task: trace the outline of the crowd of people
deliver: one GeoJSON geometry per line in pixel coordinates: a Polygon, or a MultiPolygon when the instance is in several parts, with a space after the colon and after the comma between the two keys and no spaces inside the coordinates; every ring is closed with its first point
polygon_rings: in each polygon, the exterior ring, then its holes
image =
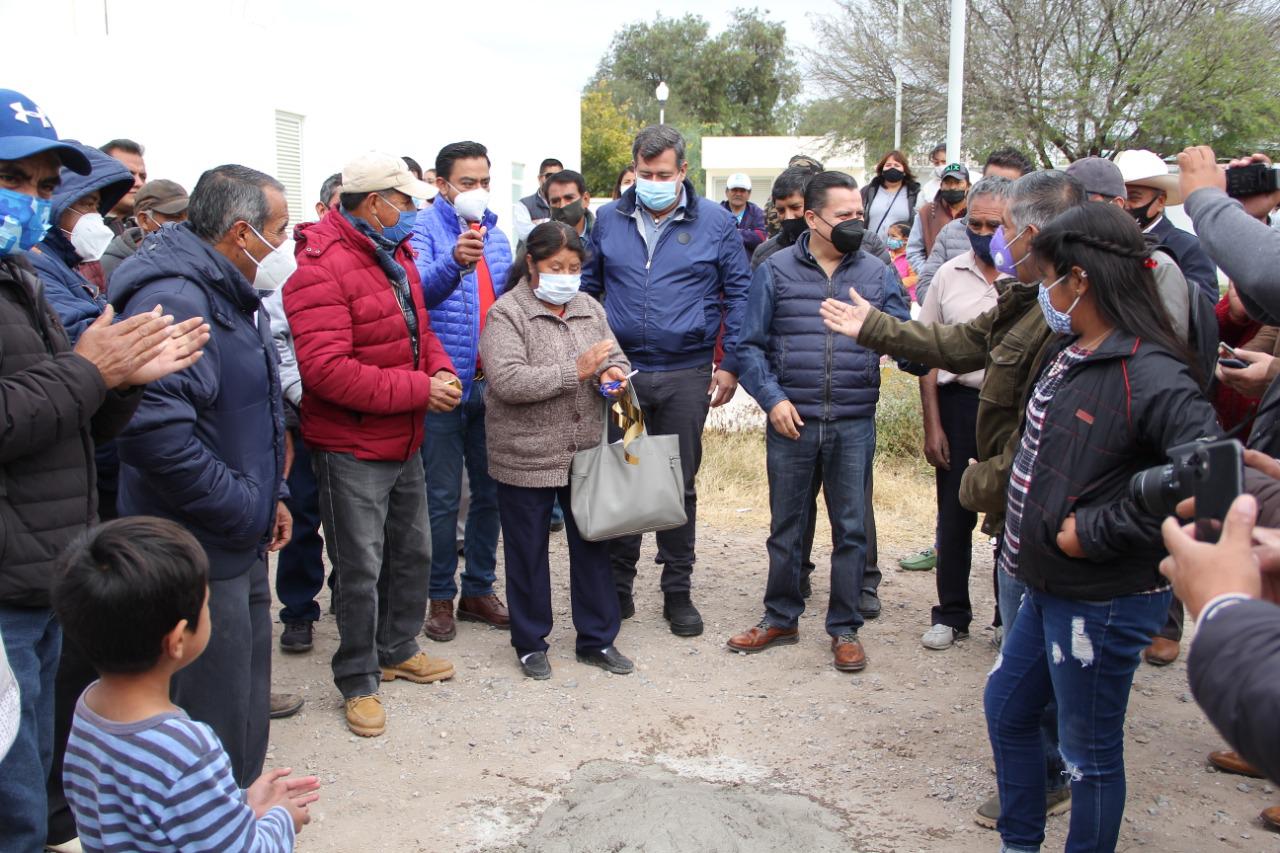
{"type": "Polygon", "coordinates": [[[676,437],[685,523],[656,533],[663,618],[680,638],[704,632],[695,587],[698,473],[708,409],[731,401],[740,383],[767,415],[765,443],[771,514],[761,620],[725,641],[741,654],[797,643],[811,585],[818,494],[823,493],[833,535],[825,629],[835,669],[855,673],[870,665],[861,630],[880,613],[872,475],[883,356],[920,379],[922,454],[936,470],[937,521],[931,546],[903,561],[903,569],[936,569],[937,599],[921,644],[940,653],[970,636],[972,541],[978,522],[993,541],[998,656],[984,695],[998,789],[976,814],[1014,852],[1040,850],[1047,815],[1071,811],[1067,850],[1114,850],[1124,810],[1123,726],[1130,688],[1140,661],[1165,665],[1178,657],[1185,610],[1199,621],[1188,668],[1194,694],[1233,748],[1209,759],[1227,771],[1280,778],[1280,754],[1270,730],[1280,699],[1273,672],[1280,653],[1280,344],[1280,234],[1269,226],[1280,191],[1228,197],[1223,170],[1207,147],[1183,151],[1176,174],[1151,151],[1127,151],[1040,171],[1014,147],[990,152],[978,177],[940,145],[929,154],[932,179],[922,186],[905,151],[886,152],[866,185],[803,154],[791,159],[758,207],[748,175],[731,175],[722,201],[702,198],[689,178],[684,138],[665,124],[642,129],[608,203],[594,209],[584,176],[550,157],[539,166],[537,191],[516,203],[509,236],[491,205],[489,152],[474,140],[446,144],[426,171],[412,158],[367,151],[323,181],[312,222],[291,223],[282,184],[241,164],[209,168],[192,189],[147,176],[143,146],[122,138],[96,149],[58,136],[49,117],[24,94],[4,90],[0,118],[0,401],[4,407],[0,509],[0,848],[6,850],[290,850],[319,783],[284,768],[264,772],[270,719],[297,712],[301,697],[271,692],[273,552],[282,653],[311,651],[326,573],[339,642],[330,666],[349,731],[368,738],[384,734],[383,682],[433,683],[460,675],[436,650],[468,621],[509,632],[515,665],[531,680],[551,677],[551,535],[567,537],[576,660],[621,676],[635,670],[616,640],[633,614],[641,535],[590,541],[574,519],[573,458],[619,430],[608,414],[636,403],[649,433],[676,437]],[[1171,447],[1229,434],[1248,437],[1246,488],[1213,543],[1153,511],[1129,491],[1133,474],[1165,463],[1171,447]],[[1174,227],[1164,207],[1184,202],[1200,237],[1174,227]],[[501,541],[505,599],[496,590],[501,541]],[[1220,342],[1239,360],[1218,364],[1220,342]]]}

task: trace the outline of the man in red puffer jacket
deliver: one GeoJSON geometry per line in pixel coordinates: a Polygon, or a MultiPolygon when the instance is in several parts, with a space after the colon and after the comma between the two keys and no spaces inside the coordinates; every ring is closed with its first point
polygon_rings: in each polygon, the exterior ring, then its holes
{"type": "Polygon", "coordinates": [[[422,684],[453,677],[453,665],[422,653],[416,639],[425,615],[430,562],[430,539],[421,453],[426,412],[452,410],[462,397],[453,366],[430,326],[412,253],[406,244],[416,215],[415,198],[426,198],[431,189],[413,176],[400,158],[371,151],[343,167],[340,204],[319,222],[298,228],[296,253],[299,266],[284,288],[283,303],[294,337],[297,362],[302,381],[301,426],[304,442],[312,449],[326,543],[337,576],[339,647],[332,664],[335,683],[345,698],[347,727],[360,736],[377,736],[385,730],[385,715],[378,694],[378,683],[399,678],[422,684]],[[378,592],[380,575],[387,587],[378,592]]]}

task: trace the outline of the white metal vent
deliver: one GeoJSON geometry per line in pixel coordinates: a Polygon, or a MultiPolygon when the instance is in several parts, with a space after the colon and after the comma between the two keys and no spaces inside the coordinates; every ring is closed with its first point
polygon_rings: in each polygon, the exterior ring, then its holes
{"type": "Polygon", "coordinates": [[[277,164],[275,177],[284,185],[291,223],[298,223],[304,221],[305,217],[302,182],[303,160],[303,127],[304,117],[298,114],[277,110],[275,114],[275,137],[277,164]]]}

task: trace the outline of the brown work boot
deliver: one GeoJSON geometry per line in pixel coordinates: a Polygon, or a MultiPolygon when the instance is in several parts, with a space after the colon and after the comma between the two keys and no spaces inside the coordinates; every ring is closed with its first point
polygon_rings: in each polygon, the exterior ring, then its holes
{"type": "Polygon", "coordinates": [[[1153,637],[1151,644],[1143,651],[1143,658],[1148,664],[1156,666],[1166,666],[1177,660],[1180,650],[1180,643],[1163,637],[1153,637]]]}
{"type": "Polygon", "coordinates": [[[385,730],[385,714],[379,695],[373,694],[345,699],[345,714],[348,727],[355,734],[365,737],[374,737],[382,735],[385,730]]]}
{"type": "Polygon", "coordinates": [[[795,644],[798,640],[798,628],[786,629],[774,627],[765,618],[756,626],[744,632],[731,637],[727,642],[727,646],[732,650],[745,653],[758,653],[776,645],[795,644]]]}
{"type": "Polygon", "coordinates": [[[417,683],[430,683],[450,679],[456,674],[453,665],[447,660],[429,657],[425,652],[419,652],[400,664],[381,667],[381,680],[385,682],[401,678],[417,683]]]}
{"type": "Polygon", "coordinates": [[[274,719],[287,718],[297,713],[304,705],[304,698],[299,694],[276,693],[272,691],[270,695],[269,718],[274,719]]]}
{"type": "Polygon", "coordinates": [[[1275,831],[1280,831],[1280,805],[1276,805],[1268,808],[1262,811],[1259,816],[1261,821],[1266,828],[1275,831]]]}
{"type": "Polygon", "coordinates": [[[481,622],[500,629],[510,629],[510,620],[507,608],[501,599],[494,593],[485,596],[469,597],[461,597],[457,613],[458,620],[481,622]]]}
{"type": "Polygon", "coordinates": [[[1256,778],[1263,778],[1263,774],[1235,751],[1223,751],[1211,752],[1208,757],[1209,764],[1224,772],[1256,778]]]}
{"type": "Polygon", "coordinates": [[[836,669],[843,672],[857,672],[866,668],[867,660],[863,647],[855,634],[846,633],[832,638],[831,645],[834,659],[833,664],[836,669]]]}
{"type": "Polygon", "coordinates": [[[452,600],[439,600],[431,599],[429,608],[428,617],[424,625],[424,634],[431,639],[438,642],[445,642],[453,640],[456,635],[456,626],[452,600]]]}

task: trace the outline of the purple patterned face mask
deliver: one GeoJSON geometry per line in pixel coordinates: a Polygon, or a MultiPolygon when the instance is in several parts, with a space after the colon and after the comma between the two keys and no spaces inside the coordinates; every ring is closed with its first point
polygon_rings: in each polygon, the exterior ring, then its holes
{"type": "Polygon", "coordinates": [[[990,253],[996,268],[1001,274],[1012,277],[1017,277],[1017,266],[1027,259],[1029,254],[1024,256],[1020,261],[1014,262],[1012,258],[1011,244],[1017,242],[1025,232],[1025,228],[1019,231],[1011,241],[1005,240],[1003,225],[995,231],[990,243],[990,253]]]}

